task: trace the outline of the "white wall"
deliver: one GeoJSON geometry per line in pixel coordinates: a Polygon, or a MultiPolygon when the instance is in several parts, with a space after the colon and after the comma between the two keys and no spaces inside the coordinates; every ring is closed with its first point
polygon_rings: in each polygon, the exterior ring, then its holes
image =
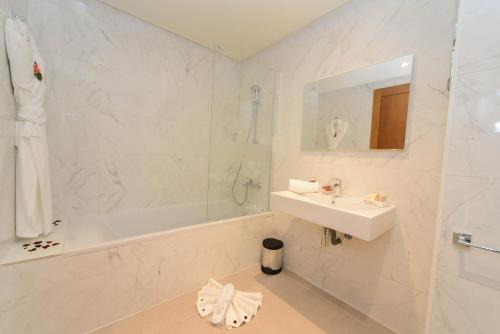
{"type": "Polygon", "coordinates": [[[456,60],[454,66],[454,74],[447,129],[446,159],[443,171],[443,185],[440,209],[440,226],[437,237],[435,280],[433,284],[429,326],[429,333],[498,333],[500,329],[500,260],[499,255],[479,250],[461,248],[452,244],[453,231],[473,234],[472,242],[500,249],[500,209],[499,205],[500,191],[500,130],[497,125],[500,120],[500,37],[497,32],[500,28],[500,3],[495,0],[461,0],[460,5],[457,34],[456,60]]]}
{"type": "Polygon", "coordinates": [[[281,227],[279,235],[286,241],[285,261],[288,268],[399,333],[422,333],[424,328],[437,208],[442,156],[448,99],[446,88],[450,65],[450,55],[457,4],[455,0],[410,1],[390,0],[354,0],[257,55],[246,62],[248,66],[268,66],[281,71],[280,100],[273,156],[273,190],[286,190],[288,179],[314,177],[325,180],[335,176],[343,177],[346,195],[362,195],[375,191],[384,191],[398,207],[397,221],[394,230],[369,243],[354,239],[339,246],[325,249],[320,246],[321,232],[318,226],[283,215],[275,215],[276,223],[281,227]],[[409,148],[403,152],[300,152],[300,139],[304,84],[355,69],[401,57],[408,54],[415,54],[413,92],[410,103],[409,148]]]}

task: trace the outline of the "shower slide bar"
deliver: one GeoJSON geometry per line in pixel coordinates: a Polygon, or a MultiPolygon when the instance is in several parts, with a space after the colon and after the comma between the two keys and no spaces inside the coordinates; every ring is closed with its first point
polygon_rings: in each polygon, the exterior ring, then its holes
{"type": "Polygon", "coordinates": [[[472,235],[463,233],[454,232],[453,235],[453,243],[457,245],[468,247],[472,247],[496,253],[500,253],[500,250],[488,247],[475,244],[472,243],[472,235]]]}

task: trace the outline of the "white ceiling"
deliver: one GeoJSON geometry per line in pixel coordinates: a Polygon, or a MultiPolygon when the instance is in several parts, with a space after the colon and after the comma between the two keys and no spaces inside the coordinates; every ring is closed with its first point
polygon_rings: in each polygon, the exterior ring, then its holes
{"type": "Polygon", "coordinates": [[[218,45],[223,49],[225,54],[239,60],[249,57],[323,15],[345,3],[350,0],[203,0],[100,0],[114,7],[150,22],[209,48],[218,45]]]}

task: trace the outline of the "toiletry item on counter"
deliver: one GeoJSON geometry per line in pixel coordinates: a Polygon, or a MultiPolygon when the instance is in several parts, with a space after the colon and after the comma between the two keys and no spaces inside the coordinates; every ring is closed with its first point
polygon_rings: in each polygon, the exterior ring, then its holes
{"type": "Polygon", "coordinates": [[[325,183],[322,183],[322,193],[326,195],[333,195],[336,197],[341,197],[342,195],[342,181],[340,177],[335,177],[337,178],[332,178],[325,183]]]}
{"type": "Polygon", "coordinates": [[[322,188],[322,193],[328,195],[332,194],[333,193],[333,189],[332,185],[323,185],[322,188]]]}
{"type": "Polygon", "coordinates": [[[319,183],[315,180],[309,181],[298,180],[290,179],[289,184],[289,190],[296,193],[300,194],[305,193],[311,193],[318,192],[320,191],[320,187],[319,183]]]}
{"type": "Polygon", "coordinates": [[[379,192],[375,193],[371,193],[365,196],[364,199],[364,203],[377,206],[378,207],[385,207],[389,206],[389,201],[388,203],[387,197],[384,193],[380,193],[379,192]]]}

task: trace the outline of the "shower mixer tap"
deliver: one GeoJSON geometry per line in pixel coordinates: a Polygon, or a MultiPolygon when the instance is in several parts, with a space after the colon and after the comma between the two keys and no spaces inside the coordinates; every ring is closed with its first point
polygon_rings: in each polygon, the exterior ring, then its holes
{"type": "Polygon", "coordinates": [[[245,181],[244,186],[253,187],[261,189],[262,188],[262,184],[261,183],[257,181],[252,179],[253,178],[248,178],[246,182],[245,181]]]}

